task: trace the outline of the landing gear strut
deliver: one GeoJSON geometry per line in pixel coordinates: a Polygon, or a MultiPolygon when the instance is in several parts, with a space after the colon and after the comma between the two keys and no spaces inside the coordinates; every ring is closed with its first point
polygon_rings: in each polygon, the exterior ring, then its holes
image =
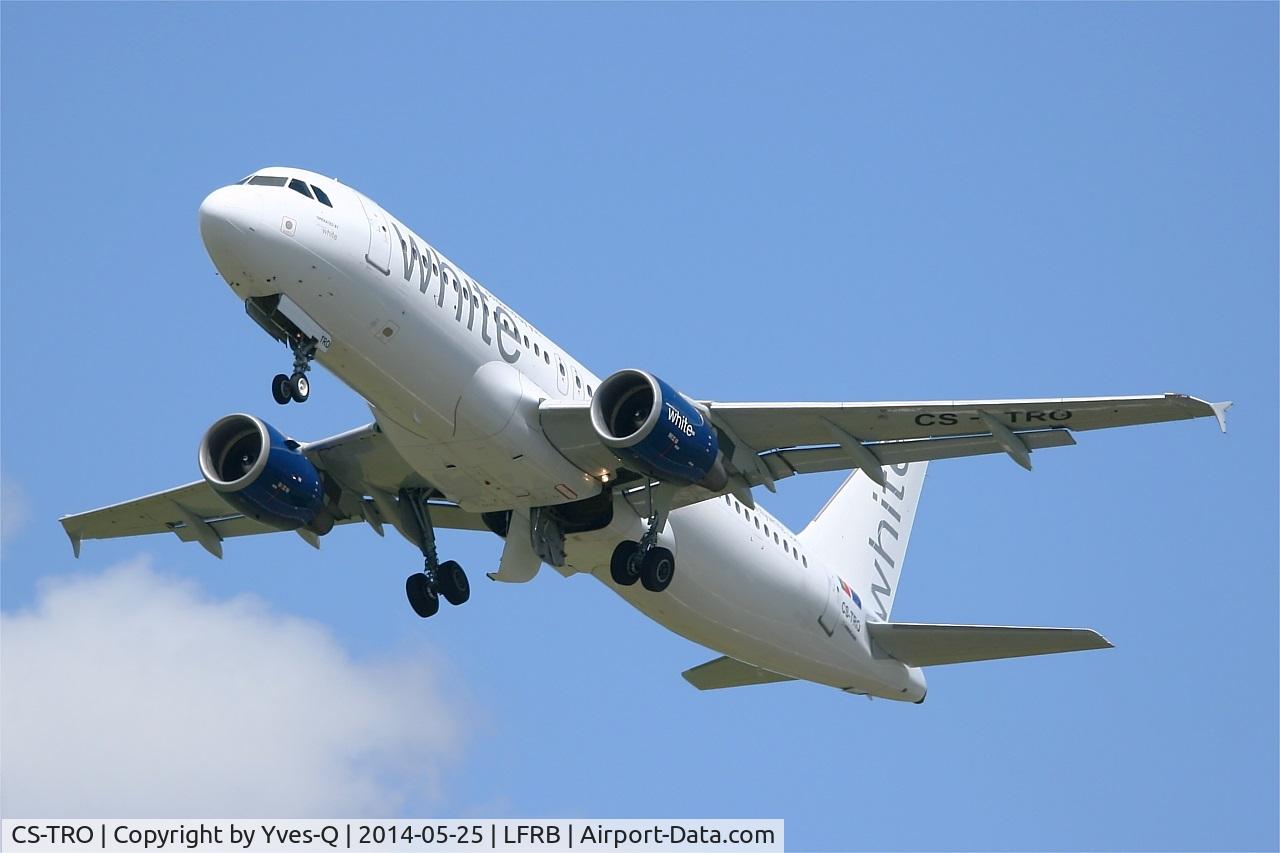
{"type": "Polygon", "coordinates": [[[418,616],[425,618],[435,615],[439,609],[441,595],[452,605],[461,605],[469,599],[470,593],[469,581],[462,567],[455,561],[438,562],[434,528],[430,518],[428,502],[431,492],[427,489],[407,489],[400,492],[400,501],[409,507],[418,529],[421,548],[424,560],[423,570],[408,577],[406,581],[406,594],[411,607],[418,616]]]}
{"type": "Polygon", "coordinates": [[[305,402],[309,397],[309,381],[306,375],[310,368],[310,363],[315,357],[317,342],[312,338],[300,336],[290,337],[289,345],[294,355],[293,375],[277,374],[273,379],[271,385],[273,397],[278,404],[285,405],[291,400],[300,403],[305,402]]]}
{"type": "Polygon", "coordinates": [[[670,507],[656,506],[650,489],[650,507],[652,511],[648,527],[639,542],[624,540],[616,546],[610,561],[610,574],[613,581],[620,586],[630,586],[639,580],[647,591],[662,592],[671,584],[675,571],[675,557],[669,549],[657,545],[657,539],[665,525],[670,507]]]}

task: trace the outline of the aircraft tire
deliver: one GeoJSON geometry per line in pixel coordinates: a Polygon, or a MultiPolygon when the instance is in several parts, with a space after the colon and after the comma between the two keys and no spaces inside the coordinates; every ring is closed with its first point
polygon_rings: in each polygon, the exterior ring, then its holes
{"type": "Polygon", "coordinates": [[[675,571],[675,558],[670,550],[660,547],[654,547],[645,556],[641,565],[640,579],[643,586],[651,592],[662,592],[671,584],[675,571]]]}
{"type": "Polygon", "coordinates": [[[463,568],[455,561],[446,561],[439,566],[438,573],[440,593],[450,604],[455,606],[463,604],[469,600],[470,592],[469,582],[463,568]]]}
{"type": "Polygon", "coordinates": [[[295,373],[290,377],[288,381],[291,398],[296,402],[301,403],[306,401],[309,396],[309,381],[303,373],[295,373]]]}
{"type": "Polygon", "coordinates": [[[418,572],[408,577],[406,581],[406,594],[410,604],[415,613],[422,618],[428,618],[438,612],[439,606],[439,597],[435,590],[431,589],[430,582],[424,573],[418,572]]]}
{"type": "Polygon", "coordinates": [[[610,574],[614,583],[620,586],[631,586],[641,577],[641,569],[639,555],[639,543],[629,540],[624,540],[615,547],[610,564],[610,574]]]}
{"type": "Polygon", "coordinates": [[[272,395],[274,399],[278,404],[283,405],[289,403],[292,398],[292,391],[290,377],[284,374],[277,374],[272,381],[271,385],[272,395]]]}

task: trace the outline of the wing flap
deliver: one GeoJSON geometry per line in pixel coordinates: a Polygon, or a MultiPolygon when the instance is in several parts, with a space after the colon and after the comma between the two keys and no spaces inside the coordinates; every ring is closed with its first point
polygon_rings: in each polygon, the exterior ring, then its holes
{"type": "Polygon", "coordinates": [[[874,642],[884,653],[910,666],[928,666],[1109,648],[1113,645],[1092,629],[903,623],[868,623],[867,627],[874,642]]]}
{"type": "MultiPolygon", "coordinates": [[[[966,436],[962,437],[931,439],[918,439],[865,445],[883,465],[910,463],[1006,452],[993,436],[966,436]]],[[[842,447],[834,447],[788,448],[766,452],[762,457],[777,480],[793,475],[853,469],[859,462],[842,447]]],[[[1030,450],[1075,445],[1075,440],[1067,429],[1046,430],[1015,433],[1030,450]]]]}
{"type": "Polygon", "coordinates": [[[796,680],[789,676],[781,675],[726,656],[723,656],[683,672],[682,677],[699,690],[709,690],[796,680]]]}

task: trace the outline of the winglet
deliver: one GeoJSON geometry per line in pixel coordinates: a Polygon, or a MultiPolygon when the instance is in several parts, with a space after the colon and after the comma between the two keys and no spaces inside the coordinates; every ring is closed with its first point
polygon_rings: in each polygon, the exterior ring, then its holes
{"type": "Polygon", "coordinates": [[[82,538],[80,533],[69,528],[64,527],[65,531],[70,539],[72,545],[74,557],[78,559],[80,554],[82,538]]]}
{"type": "Polygon", "coordinates": [[[1226,433],[1227,429],[1226,418],[1226,413],[1233,405],[1233,401],[1223,401],[1225,402],[1211,403],[1210,405],[1222,433],[1226,433]]]}

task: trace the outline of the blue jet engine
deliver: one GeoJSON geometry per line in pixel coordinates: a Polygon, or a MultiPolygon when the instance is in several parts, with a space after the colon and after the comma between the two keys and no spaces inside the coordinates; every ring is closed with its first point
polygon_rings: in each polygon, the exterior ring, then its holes
{"type": "Polygon", "coordinates": [[[614,373],[601,383],[592,400],[591,415],[593,427],[600,440],[626,463],[663,482],[700,486],[717,492],[727,484],[727,478],[716,432],[706,411],[653,375],[644,371],[626,369],[614,373]]]}
{"type": "Polygon", "coordinates": [[[324,478],[320,472],[301,451],[299,444],[256,417],[233,413],[215,422],[204,435],[199,448],[199,465],[204,479],[231,505],[246,516],[275,528],[286,530],[305,528],[322,535],[332,528],[335,519],[326,507],[324,478]]]}

